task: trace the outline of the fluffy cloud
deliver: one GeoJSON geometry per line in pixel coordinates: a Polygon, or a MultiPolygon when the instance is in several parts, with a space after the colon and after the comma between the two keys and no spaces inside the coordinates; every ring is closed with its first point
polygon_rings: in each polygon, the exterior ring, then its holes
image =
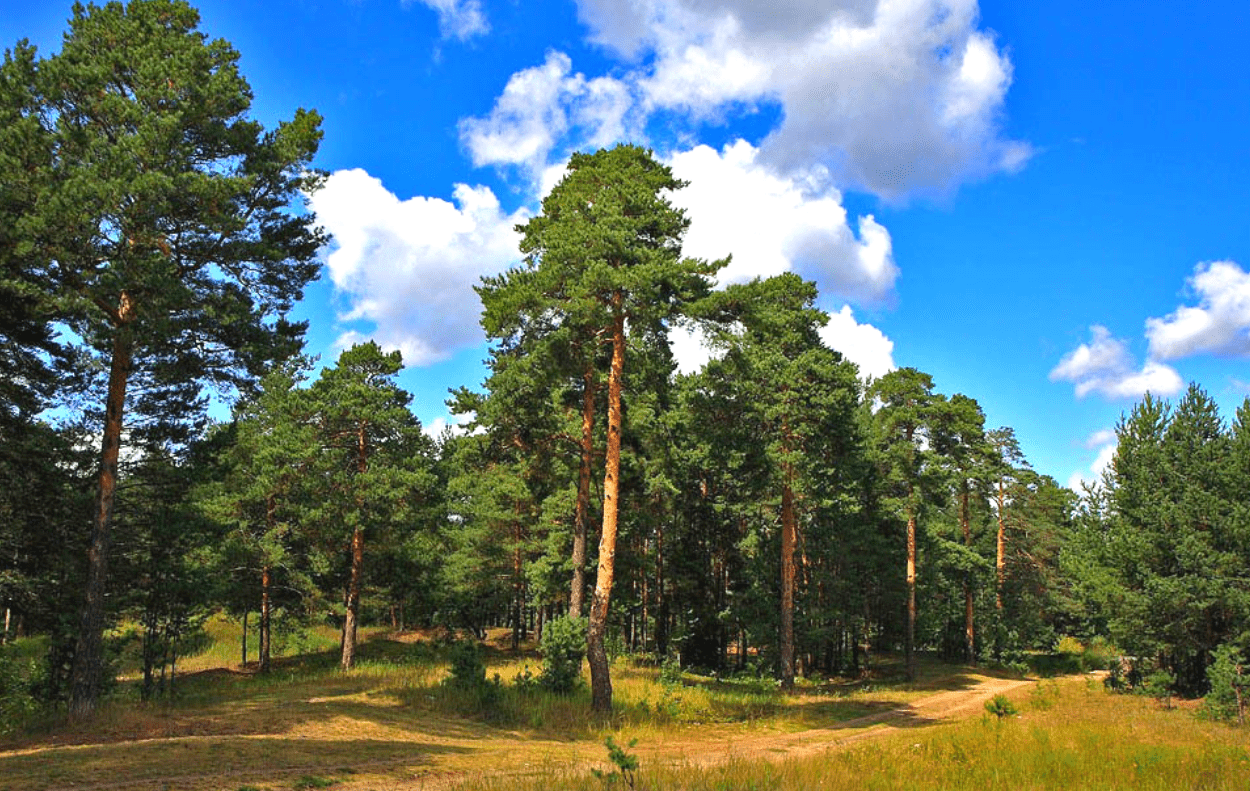
{"type": "Polygon", "coordinates": [[[572,74],[572,62],[566,54],[551,51],[542,65],[520,71],[512,76],[487,117],[463,119],[459,133],[475,165],[519,165],[527,169],[533,178],[540,180],[557,145],[566,148],[583,145],[598,146],[607,145],[628,136],[627,118],[634,101],[630,89],[625,83],[611,77],[587,78],[580,73],[572,74]]]}
{"type": "Polygon", "coordinates": [[[1003,137],[999,122],[1005,96],[1012,80],[1012,65],[989,32],[979,29],[977,0],[845,0],[833,3],[808,0],[763,4],[750,0],[579,0],[579,12],[597,42],[639,62],[627,79],[637,86],[643,107],[684,111],[697,118],[714,118],[739,105],[778,103],[784,118],[764,144],[766,162],[785,173],[819,164],[828,168],[840,181],[891,198],[914,192],[941,192],[969,178],[1019,168],[1031,153],[1029,145],[1003,137]]]}
{"type": "Polygon", "coordinates": [[[1154,360],[1148,360],[1140,370],[1136,370],[1135,364],[1125,342],[1112,336],[1106,327],[1095,325],[1091,327],[1092,341],[1081,345],[1063,357],[1058,365],[1049,374],[1051,381],[1068,381],[1074,383],[1076,396],[1080,399],[1092,392],[1111,398],[1137,398],[1148,392],[1163,396],[1172,395],[1182,390],[1183,382],[1178,373],[1170,367],[1154,360]]]}
{"type": "Polygon", "coordinates": [[[861,379],[878,378],[896,368],[892,357],[893,342],[877,328],[869,324],[860,324],[855,321],[851,307],[845,304],[839,312],[830,314],[830,321],[819,333],[826,346],[842,353],[844,357],[857,365],[861,379]]]}
{"type": "MultiPolygon", "coordinates": [[[[501,271],[519,260],[518,238],[512,226],[527,219],[525,211],[504,214],[495,195],[486,187],[455,186],[454,202],[424,197],[401,200],[365,171],[357,169],[335,172],[309,201],[320,223],[333,235],[333,245],[324,258],[334,285],[351,306],[340,320],[372,322],[377,330],[368,335],[389,348],[399,348],[409,365],[422,365],[448,358],[454,350],[483,339],[478,323],[480,305],[473,287],[482,275],[501,271]]],[[[344,346],[365,337],[357,331],[348,331],[338,341],[344,346]]]]}
{"type": "Polygon", "coordinates": [[[1118,441],[1115,431],[1110,429],[1105,429],[1096,432],[1086,439],[1084,444],[1087,449],[1097,450],[1097,454],[1088,468],[1074,472],[1067,481],[1067,486],[1074,491],[1081,492],[1084,485],[1096,486],[1101,483],[1104,471],[1110,467],[1117,451],[1118,441]]]}
{"type": "Polygon", "coordinates": [[[683,244],[686,254],[716,260],[732,253],[732,261],[719,275],[724,285],[796,270],[816,280],[822,291],[861,301],[881,300],[890,293],[898,273],[889,232],[869,215],[858,218],[858,239],[849,225],[838,191],[821,187],[818,181],[777,176],[758,162],[759,150],[741,139],[718,152],[704,145],[673,155],[670,160],[674,175],[690,184],[673,195],[673,202],[687,211],[691,224],[683,244]]]}
{"type": "Polygon", "coordinates": [[[1199,306],[1181,306],[1165,318],[1149,318],[1145,324],[1151,357],[1156,359],[1170,360],[1202,353],[1236,357],[1250,356],[1250,276],[1231,260],[1197,265],[1194,275],[1188,280],[1189,289],[1198,297],[1199,306]]]}
{"type": "MultiPolygon", "coordinates": [[[[453,37],[463,41],[475,35],[484,34],[489,31],[489,25],[481,7],[480,0],[415,0],[437,12],[442,36],[453,37]]],[[[404,0],[404,5],[410,5],[414,0],[404,0]]]]}

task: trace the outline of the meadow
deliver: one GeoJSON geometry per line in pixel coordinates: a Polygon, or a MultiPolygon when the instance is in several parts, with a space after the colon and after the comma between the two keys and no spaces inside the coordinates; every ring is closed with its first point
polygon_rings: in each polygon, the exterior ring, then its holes
{"type": "Polygon", "coordinates": [[[264,677],[238,665],[238,624],[220,618],[210,622],[203,652],[184,661],[173,701],[140,702],[132,668],[92,723],[72,728],[54,718],[32,722],[24,732],[0,742],[0,789],[179,789],[241,791],[324,787],[358,791],[413,788],[524,789],[730,789],[1243,788],[1250,786],[1250,757],[1244,730],[1198,719],[1191,705],[1168,708],[1149,698],[1109,694],[1095,675],[1037,680],[925,660],[917,683],[903,683],[901,668],[890,657],[879,657],[872,675],[811,682],[785,694],[770,679],[751,676],[721,678],[674,672],[621,656],[613,667],[616,707],[611,716],[591,717],[587,689],[564,696],[543,691],[533,680],[542,663],[530,647],[513,654],[500,634],[486,642],[486,681],[470,686],[449,683],[449,643],[441,633],[367,633],[359,666],[347,674],[337,670],[337,643],[331,631],[305,633],[264,677]],[[1019,711],[999,719],[981,706],[997,690],[1019,711]],[[610,737],[618,749],[614,761],[604,743],[610,737]]]}

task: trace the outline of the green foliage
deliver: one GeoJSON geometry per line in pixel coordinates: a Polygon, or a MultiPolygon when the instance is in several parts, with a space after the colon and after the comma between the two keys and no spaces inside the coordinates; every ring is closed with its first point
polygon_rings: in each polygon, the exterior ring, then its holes
{"type": "Polygon", "coordinates": [[[1210,690],[1203,700],[1202,711],[1205,716],[1218,720],[1237,720],[1244,724],[1246,706],[1250,703],[1250,674],[1244,674],[1244,661],[1236,646],[1229,644],[1218,647],[1213,654],[1213,661],[1206,671],[1210,690]]]}
{"type": "Polygon", "coordinates": [[[586,649],[586,623],[585,619],[566,616],[549,622],[545,627],[541,643],[544,664],[540,679],[541,686],[549,691],[560,694],[566,694],[578,688],[581,682],[581,668],[586,649]]]}
{"type": "Polygon", "coordinates": [[[665,658],[661,664],[659,676],[659,682],[664,688],[669,689],[680,687],[683,683],[683,673],[679,659],[675,656],[670,656],[665,658]]]}
{"type": "MultiPolygon", "coordinates": [[[[609,787],[613,786],[618,779],[623,780],[631,791],[635,788],[636,774],[639,767],[639,760],[635,754],[628,753],[626,749],[617,744],[612,736],[607,736],[604,742],[608,755],[608,760],[617,768],[613,771],[607,773],[593,768],[592,773],[609,787]]],[[[636,738],[630,741],[626,747],[633,748],[638,743],[636,738]]]]}
{"type": "Polygon", "coordinates": [[[38,698],[38,690],[44,683],[43,675],[46,671],[45,666],[36,658],[24,656],[6,646],[0,646],[0,736],[8,736],[20,732],[27,722],[42,710],[42,704],[38,698]]]}
{"type": "Polygon", "coordinates": [[[996,694],[989,700],[985,702],[984,707],[986,712],[994,716],[1000,721],[1004,718],[1017,715],[1018,711],[1014,704],[1003,694],[996,694]]]}
{"type": "Polygon", "coordinates": [[[449,684],[464,689],[477,689],[486,685],[486,669],[480,644],[474,641],[464,640],[453,643],[448,649],[449,669],[450,675],[448,679],[449,684]]]}
{"type": "Polygon", "coordinates": [[[1174,691],[1192,696],[1206,689],[1206,668],[1220,643],[1243,640],[1250,632],[1250,590],[1244,584],[1250,556],[1250,531],[1245,530],[1244,492],[1250,480],[1250,400],[1242,406],[1231,429],[1226,427],[1212,398],[1194,384],[1175,406],[1147,395],[1119,424],[1117,454],[1109,473],[1104,501],[1092,502],[1065,552],[1065,563],[1088,610],[1106,622],[1112,640],[1130,655],[1160,658],[1163,669],[1175,675],[1174,691]]]}

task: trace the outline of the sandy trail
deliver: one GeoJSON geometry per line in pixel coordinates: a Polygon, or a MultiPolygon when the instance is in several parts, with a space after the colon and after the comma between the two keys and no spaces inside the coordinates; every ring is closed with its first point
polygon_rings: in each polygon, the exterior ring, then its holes
{"type": "MultiPolygon", "coordinates": [[[[222,755],[219,771],[140,776],[140,772],[71,781],[74,791],[113,791],[117,789],[234,789],[247,782],[287,786],[302,775],[335,776],[335,791],[407,791],[452,789],[470,780],[488,777],[523,777],[550,774],[588,774],[592,768],[607,769],[603,744],[591,740],[564,741],[498,733],[487,738],[435,727],[408,736],[388,760],[353,762],[349,776],[309,761],[310,755],[293,751],[283,759],[279,751],[260,778],[255,767],[235,772],[228,755],[222,755]]],[[[981,678],[974,684],[959,689],[940,692],[891,709],[813,729],[787,733],[765,732],[719,724],[656,744],[642,744],[630,749],[646,767],[667,766],[709,767],[733,761],[781,760],[813,755],[908,728],[922,727],[979,715],[986,699],[1033,682],[1029,680],[981,678]]],[[[57,754],[90,748],[94,745],[67,745],[0,752],[0,766],[7,757],[39,757],[54,766],[57,754]]],[[[132,742],[158,748],[188,747],[221,737],[191,735],[132,742]]],[[[355,721],[342,723],[362,739],[392,740],[396,733],[355,721]]],[[[297,729],[285,735],[294,741],[304,738],[297,729]]],[[[44,788],[60,788],[63,784],[53,781],[44,788]]],[[[0,770],[0,789],[7,788],[0,770]]]]}

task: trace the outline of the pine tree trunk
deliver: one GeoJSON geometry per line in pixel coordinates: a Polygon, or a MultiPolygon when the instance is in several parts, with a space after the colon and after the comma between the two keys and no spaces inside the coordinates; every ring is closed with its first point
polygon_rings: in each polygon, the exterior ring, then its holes
{"type": "Polygon", "coordinates": [[[593,433],[595,402],[594,371],[590,366],[583,375],[584,387],[580,460],[572,552],[573,577],[571,585],[569,615],[578,619],[582,616],[585,587],[585,569],[586,563],[590,489],[593,458],[593,433]]]}
{"type": "Polygon", "coordinates": [[[794,685],[795,669],[794,614],[795,584],[795,554],[797,542],[797,528],[792,489],[789,480],[792,474],[787,468],[787,481],[782,488],[781,623],[780,656],[782,689],[792,689],[794,685]]]}
{"type": "Polygon", "coordinates": [[[249,611],[245,610],[243,614],[242,621],[241,650],[241,667],[246,669],[248,650],[247,631],[248,627],[249,611]]]}
{"type": "Polygon", "coordinates": [[[1003,609],[1003,591],[1005,583],[1005,530],[1004,507],[1005,503],[1004,482],[1000,476],[998,492],[998,526],[996,540],[996,609],[1001,617],[1003,609]]]}
{"type": "MultiPolygon", "coordinates": [[[[975,644],[975,638],[974,603],[971,572],[966,572],[964,576],[963,587],[965,602],[965,638],[966,660],[969,665],[976,665],[975,644]]],[[[969,493],[965,482],[961,498],[961,520],[965,546],[971,549],[972,543],[969,508],[969,493]]]]}
{"type": "Polygon", "coordinates": [[[262,587],[259,645],[259,662],[258,669],[260,673],[267,673],[270,668],[271,630],[271,567],[267,564],[262,567],[261,583],[262,587]]]}
{"type": "MultiPolygon", "coordinates": [[[[353,667],[357,638],[360,593],[363,573],[363,556],[364,542],[363,527],[358,523],[354,529],[351,541],[351,560],[350,577],[346,601],[342,646],[341,669],[348,670],[353,667]]],[[[368,471],[368,446],[364,423],[357,427],[357,474],[362,475],[368,471]]],[[[357,502],[357,510],[362,520],[364,512],[363,502],[357,502]]]]}
{"type": "MultiPolygon", "coordinates": [[[[511,645],[513,651],[518,651],[524,630],[523,617],[523,589],[522,526],[518,520],[513,527],[513,546],[512,615],[512,630],[511,645]]],[[[519,502],[516,510],[521,511],[519,502]]]]}
{"type": "Polygon", "coordinates": [[[351,566],[342,644],[341,669],[345,671],[353,667],[356,646],[360,595],[363,566],[363,549],[364,543],[363,532],[358,526],[353,532],[351,543],[351,566]]]}
{"type": "Polygon", "coordinates": [[[84,604],[81,614],[71,676],[68,711],[71,720],[80,720],[94,713],[101,690],[104,660],[103,641],[108,547],[117,480],[127,383],[131,368],[134,340],[129,326],[134,317],[135,307],[128,294],[123,291],[116,314],[117,326],[113,341],[102,441],[101,461],[94,507],[84,604]]]}
{"type": "Polygon", "coordinates": [[[914,681],[916,677],[916,665],[914,653],[915,626],[917,615],[916,592],[916,518],[914,512],[909,512],[907,524],[907,553],[906,574],[907,596],[907,611],[905,641],[905,654],[906,676],[908,681],[914,681]]]}
{"type": "Polygon", "coordinates": [[[618,291],[613,296],[613,347],[609,378],[607,443],[605,465],[603,521],[599,547],[598,567],[595,590],[591,606],[588,626],[587,657],[591,672],[592,710],[599,712],[611,711],[612,691],[605,641],[613,578],[618,524],[619,494],[619,477],[622,419],[621,398],[625,345],[625,322],[622,293],[618,291]]]}

